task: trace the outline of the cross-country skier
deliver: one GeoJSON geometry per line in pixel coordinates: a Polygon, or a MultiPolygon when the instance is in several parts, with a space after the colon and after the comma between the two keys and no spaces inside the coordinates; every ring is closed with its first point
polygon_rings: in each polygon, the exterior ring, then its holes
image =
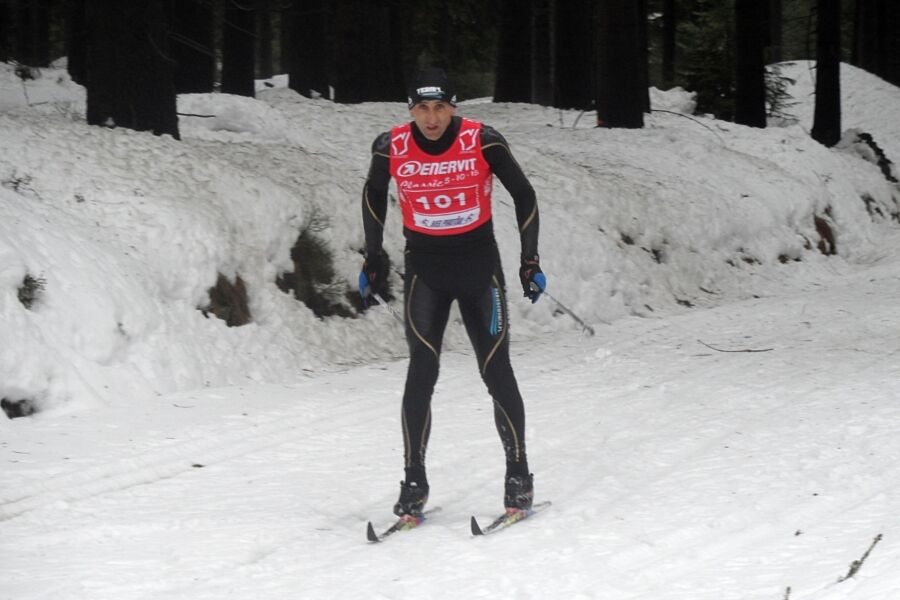
{"type": "Polygon", "coordinates": [[[410,357],[402,407],[405,477],[394,513],[401,517],[420,518],[430,491],[424,462],[431,424],[431,398],[438,375],[442,340],[452,302],[456,300],[478,362],[479,370],[493,400],[495,421],[506,456],[504,503],[508,513],[532,507],[533,481],[526,458],[524,406],[509,359],[509,325],[504,279],[492,226],[491,195],[493,175],[497,175],[514,200],[521,241],[521,263],[519,275],[525,296],[535,303],[547,285],[538,258],[539,217],[534,190],[513,157],[505,139],[494,128],[456,115],[456,97],[443,69],[428,68],[419,72],[409,93],[408,106],[413,120],[378,136],[373,144],[371,163],[362,198],[362,214],[366,241],[365,260],[359,277],[362,297],[383,293],[389,266],[382,247],[389,181],[392,176],[397,186],[406,242],[404,278],[405,326],[410,357]]]}

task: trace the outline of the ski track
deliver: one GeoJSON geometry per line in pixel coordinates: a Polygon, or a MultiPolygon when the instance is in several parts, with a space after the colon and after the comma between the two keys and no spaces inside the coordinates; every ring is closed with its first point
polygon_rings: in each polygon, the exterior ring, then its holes
{"type": "MultiPolygon", "coordinates": [[[[468,515],[492,516],[500,505],[502,458],[492,420],[492,407],[467,352],[447,352],[434,401],[434,428],[429,456],[433,503],[444,509],[422,528],[374,547],[364,542],[365,521],[388,524],[400,471],[399,407],[405,361],[351,368],[291,385],[200,391],[165,397],[148,412],[149,428],[72,452],[71,461],[52,461],[52,475],[38,457],[12,453],[26,440],[10,440],[0,448],[14,472],[5,472],[0,510],[6,597],[210,599],[232,596],[262,598],[484,598],[747,599],[792,598],[889,600],[898,590],[878,584],[900,560],[900,528],[897,523],[900,444],[893,433],[900,414],[888,382],[899,376],[895,349],[899,323],[891,303],[900,290],[894,269],[876,267],[823,288],[654,319],[629,318],[598,329],[594,338],[571,335],[513,344],[513,360],[527,405],[530,453],[539,499],[553,499],[554,507],[534,519],[490,539],[469,539],[468,515]],[[855,578],[837,583],[879,533],[885,536],[855,578]],[[870,299],[868,316],[853,315],[861,292],[870,299]],[[895,465],[891,471],[870,472],[866,464],[895,465]],[[767,351],[726,353],[709,349],[700,340],[721,349],[767,351]]],[[[113,412],[78,420],[73,436],[87,440],[116,420],[113,412]]],[[[54,430],[52,418],[34,427],[54,430]]]]}

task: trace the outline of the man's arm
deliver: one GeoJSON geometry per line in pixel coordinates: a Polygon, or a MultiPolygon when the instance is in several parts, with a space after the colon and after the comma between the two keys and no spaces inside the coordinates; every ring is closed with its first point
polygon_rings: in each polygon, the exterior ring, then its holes
{"type": "Polygon", "coordinates": [[[534,189],[513,156],[506,141],[501,134],[491,127],[483,125],[481,133],[482,148],[485,159],[512,197],[514,201],[521,242],[521,255],[523,259],[532,259],[538,256],[539,215],[534,189]]]}
{"type": "Polygon", "coordinates": [[[382,248],[384,224],[387,211],[388,188],[390,179],[390,132],[386,132],[377,137],[372,146],[372,156],[368,176],[362,192],[362,216],[365,235],[365,247],[367,256],[373,256],[379,253],[382,248]]]}

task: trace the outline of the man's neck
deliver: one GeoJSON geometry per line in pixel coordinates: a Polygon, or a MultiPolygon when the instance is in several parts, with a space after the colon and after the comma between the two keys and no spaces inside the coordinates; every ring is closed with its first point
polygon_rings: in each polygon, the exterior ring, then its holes
{"type": "Polygon", "coordinates": [[[430,140],[424,136],[413,121],[411,128],[414,140],[420,149],[428,154],[435,155],[442,154],[448,150],[457,136],[459,132],[462,117],[454,116],[446,131],[436,140],[430,140]]]}

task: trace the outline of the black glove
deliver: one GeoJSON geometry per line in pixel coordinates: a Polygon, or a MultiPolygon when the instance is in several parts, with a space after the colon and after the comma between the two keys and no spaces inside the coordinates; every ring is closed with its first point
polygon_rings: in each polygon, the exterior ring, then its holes
{"type": "Polygon", "coordinates": [[[359,277],[359,291],[362,298],[365,299],[370,295],[380,295],[384,294],[389,270],[389,262],[386,256],[383,252],[379,252],[365,258],[359,277]]]}
{"type": "Polygon", "coordinates": [[[546,287],[546,278],[539,265],[539,257],[537,255],[528,258],[524,257],[521,260],[521,266],[519,272],[520,280],[523,287],[524,296],[528,298],[534,303],[538,300],[541,294],[546,287]]]}

